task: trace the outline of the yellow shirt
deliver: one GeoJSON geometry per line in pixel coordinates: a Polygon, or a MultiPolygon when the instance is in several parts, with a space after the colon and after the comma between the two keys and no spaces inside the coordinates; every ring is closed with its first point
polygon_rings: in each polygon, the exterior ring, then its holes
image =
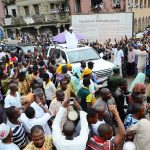
{"type": "Polygon", "coordinates": [[[45,136],[45,140],[44,144],[42,148],[36,148],[33,143],[34,142],[29,143],[24,149],[25,150],[52,150],[52,146],[53,148],[52,143],[52,138],[49,136],[45,136]]]}

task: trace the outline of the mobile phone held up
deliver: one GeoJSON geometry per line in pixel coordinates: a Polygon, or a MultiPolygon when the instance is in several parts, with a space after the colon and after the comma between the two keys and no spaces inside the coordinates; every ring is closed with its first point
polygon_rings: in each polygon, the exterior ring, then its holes
{"type": "Polygon", "coordinates": [[[71,97],[70,99],[70,103],[68,104],[73,105],[74,105],[74,98],[71,97]]]}

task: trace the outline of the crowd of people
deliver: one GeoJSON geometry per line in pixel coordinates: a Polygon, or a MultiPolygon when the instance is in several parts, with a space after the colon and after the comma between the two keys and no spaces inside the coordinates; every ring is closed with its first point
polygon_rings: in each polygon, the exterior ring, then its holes
{"type": "MultiPolygon", "coordinates": [[[[0,50],[0,136],[0,149],[7,150],[17,150],[21,149],[28,150],[65,150],[69,149],[76,150],[114,150],[118,149],[129,150],[149,150],[150,148],[150,100],[150,85],[145,85],[146,75],[150,75],[149,61],[150,45],[150,39],[148,35],[144,35],[143,39],[123,39],[119,42],[115,40],[115,45],[108,39],[105,49],[109,50],[115,65],[113,69],[113,74],[107,78],[107,84],[103,84],[106,80],[100,78],[93,72],[94,62],[82,60],[80,67],[72,68],[72,64],[62,64],[62,58],[56,60],[54,53],[48,59],[39,48],[36,53],[27,55],[20,55],[14,52],[0,50]],[[122,77],[129,75],[128,76],[136,77],[129,88],[127,80],[122,77]]],[[[91,44],[99,53],[103,51],[103,46],[97,42],[91,44]]]]}

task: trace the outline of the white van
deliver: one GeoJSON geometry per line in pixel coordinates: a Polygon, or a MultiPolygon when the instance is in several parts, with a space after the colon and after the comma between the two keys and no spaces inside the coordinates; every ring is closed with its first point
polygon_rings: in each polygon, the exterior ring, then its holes
{"type": "Polygon", "coordinates": [[[114,64],[101,58],[97,52],[91,47],[85,45],[79,44],[78,44],[77,48],[73,49],[67,49],[67,45],[65,44],[52,45],[54,44],[50,45],[47,55],[47,57],[50,57],[52,54],[54,52],[54,56],[55,56],[57,60],[60,56],[60,53],[63,59],[67,63],[71,63],[73,68],[75,68],[80,67],[80,63],[83,59],[84,60],[87,62],[92,61],[94,64],[93,72],[95,72],[99,78],[105,78],[111,75],[112,73],[112,69],[114,66],[114,64]],[[56,49],[54,51],[52,49],[56,49]]]}

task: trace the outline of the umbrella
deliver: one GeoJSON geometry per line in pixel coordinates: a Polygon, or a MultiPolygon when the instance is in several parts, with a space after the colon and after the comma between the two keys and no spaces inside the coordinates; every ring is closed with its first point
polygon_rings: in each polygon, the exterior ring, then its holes
{"type": "MultiPolygon", "coordinates": [[[[54,37],[53,42],[64,43],[66,42],[65,35],[65,33],[63,32],[59,34],[54,37]]],[[[85,40],[85,37],[84,36],[80,34],[75,32],[76,37],[78,41],[85,40]]]]}

